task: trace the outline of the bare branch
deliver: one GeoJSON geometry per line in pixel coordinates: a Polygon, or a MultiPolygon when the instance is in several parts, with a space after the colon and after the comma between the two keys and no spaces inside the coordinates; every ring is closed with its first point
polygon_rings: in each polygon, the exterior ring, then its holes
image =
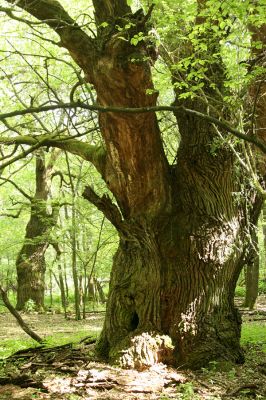
{"type": "Polygon", "coordinates": [[[86,186],[82,196],[97,207],[104,215],[114,226],[119,231],[123,231],[123,223],[122,216],[117,206],[113,203],[108,195],[104,195],[101,197],[97,194],[95,192],[91,187],[87,186],[86,186]]]}
{"type": "Polygon", "coordinates": [[[137,114],[163,111],[178,112],[182,112],[193,115],[216,125],[237,137],[255,145],[264,153],[266,153],[266,144],[253,135],[248,135],[234,128],[226,121],[222,119],[218,119],[207,114],[202,113],[198,111],[186,108],[183,106],[158,106],[146,107],[132,108],[114,107],[116,106],[105,107],[98,105],[90,105],[77,101],[79,102],[59,104],[47,106],[33,107],[27,109],[14,111],[8,113],[0,114],[0,121],[9,118],[16,116],[44,112],[59,109],[67,109],[74,108],[72,109],[80,108],[92,111],[98,111],[104,113],[108,112],[130,114],[137,114]]]}
{"type": "Polygon", "coordinates": [[[23,205],[18,209],[16,214],[2,213],[0,215],[2,217],[8,217],[16,219],[19,218],[20,215],[24,207],[23,206],[23,205]]]}
{"type": "MultiPolygon", "coordinates": [[[[11,184],[26,198],[30,201],[32,201],[32,196],[31,196],[28,194],[13,181],[10,179],[2,177],[0,177],[0,181],[1,180],[5,182],[7,182],[11,184]]],[[[1,187],[1,183],[0,185],[1,187]]]]}
{"type": "Polygon", "coordinates": [[[8,298],[5,290],[0,286],[0,295],[6,307],[10,312],[16,319],[21,328],[33,339],[39,343],[42,343],[43,339],[33,331],[32,330],[26,323],[22,318],[20,314],[15,309],[10,302],[8,298]]]}
{"type": "MultiPolygon", "coordinates": [[[[7,167],[7,166],[12,164],[20,159],[24,158],[29,154],[36,150],[42,146],[43,146],[43,142],[41,141],[39,142],[38,142],[32,146],[28,150],[24,151],[17,156],[13,157],[13,158],[8,160],[0,165],[0,171],[7,167]]],[[[21,142],[20,144],[22,144],[21,142]]],[[[13,143],[14,145],[14,142],[13,143]]]]}
{"type": "Polygon", "coordinates": [[[39,25],[44,23],[45,22],[41,22],[31,21],[24,18],[21,18],[15,15],[14,13],[14,9],[5,7],[0,7],[0,12],[4,12],[7,16],[14,20],[25,23],[26,24],[30,26],[39,25]]]}
{"type": "MultiPolygon", "coordinates": [[[[4,161],[4,160],[9,158],[15,154],[18,148],[18,145],[15,145],[11,153],[7,154],[8,155],[3,155],[1,159],[0,160],[0,161],[4,161]]],[[[2,150],[1,153],[2,155],[2,150]]]]}
{"type": "Polygon", "coordinates": [[[62,47],[66,47],[75,61],[87,74],[88,80],[93,81],[89,77],[93,69],[93,62],[96,49],[94,46],[94,39],[88,36],[70,16],[59,2],[55,0],[6,0],[7,2],[25,10],[39,20],[44,22],[60,36],[62,47]]]}

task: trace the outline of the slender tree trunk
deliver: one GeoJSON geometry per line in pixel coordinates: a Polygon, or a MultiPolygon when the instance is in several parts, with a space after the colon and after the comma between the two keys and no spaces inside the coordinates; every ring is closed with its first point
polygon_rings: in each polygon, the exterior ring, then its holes
{"type": "Polygon", "coordinates": [[[248,307],[251,310],[253,310],[258,296],[259,280],[259,272],[260,260],[259,255],[258,240],[257,227],[254,227],[252,237],[251,236],[252,243],[250,247],[249,255],[247,263],[245,280],[246,286],[246,292],[245,296],[244,307],[248,307]]]}
{"type": "Polygon", "coordinates": [[[64,242],[66,239],[66,234],[64,237],[63,245],[62,243],[63,257],[61,269],[62,276],[64,285],[65,293],[66,304],[68,305],[69,299],[69,295],[68,278],[67,273],[68,267],[67,269],[66,252],[66,247],[64,242]]]}
{"type": "Polygon", "coordinates": [[[262,221],[263,239],[263,245],[264,251],[263,250],[264,256],[263,258],[264,262],[264,266],[262,274],[263,279],[266,281],[266,246],[266,203],[264,200],[262,216],[262,221]]]}
{"type": "Polygon", "coordinates": [[[50,306],[52,309],[53,303],[53,275],[51,269],[49,271],[49,286],[50,302],[50,306]]]}
{"type": "Polygon", "coordinates": [[[72,214],[72,226],[71,237],[72,259],[72,274],[74,286],[74,294],[75,310],[75,314],[76,320],[80,320],[81,319],[80,308],[80,300],[79,282],[78,278],[77,261],[77,249],[76,228],[76,214],[75,205],[73,201],[72,214]]]}
{"type": "Polygon", "coordinates": [[[59,261],[58,267],[59,279],[59,283],[61,298],[61,303],[64,311],[64,315],[66,319],[67,317],[67,304],[66,293],[65,289],[64,280],[62,272],[62,267],[59,261]]]}
{"type": "Polygon", "coordinates": [[[95,282],[97,289],[99,299],[101,303],[105,303],[106,302],[106,298],[102,287],[101,284],[97,278],[95,276],[95,282]]]}
{"type": "Polygon", "coordinates": [[[87,295],[88,291],[87,290],[87,274],[86,265],[85,265],[83,270],[84,276],[83,288],[82,293],[82,315],[83,319],[86,319],[86,309],[87,295]]]}

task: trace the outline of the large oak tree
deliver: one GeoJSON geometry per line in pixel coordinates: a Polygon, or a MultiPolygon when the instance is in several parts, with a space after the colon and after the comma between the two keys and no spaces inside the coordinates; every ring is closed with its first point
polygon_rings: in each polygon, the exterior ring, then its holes
{"type": "MultiPolygon", "coordinates": [[[[240,126],[235,108],[228,100],[231,95],[225,53],[226,46],[230,49],[229,37],[233,22],[243,26],[243,10],[237,15],[237,9],[224,10],[211,1],[200,0],[190,4],[194,10],[189,24],[176,15],[176,24],[185,35],[168,34],[168,44],[159,46],[160,57],[169,65],[175,98],[174,105],[161,108],[157,106],[157,93],[154,89],[151,66],[157,56],[154,43],[149,36],[152,7],[144,14],[141,9],[133,13],[126,0],[93,0],[96,29],[93,35],[77,24],[57,0],[7,0],[10,4],[25,10],[32,16],[43,22],[59,35],[61,47],[65,48],[84,73],[85,81],[92,85],[97,95],[97,104],[85,104],[79,101],[68,104],[46,105],[2,114],[1,120],[25,114],[43,112],[53,108],[87,108],[99,112],[99,125],[103,142],[103,146],[94,146],[76,139],[55,135],[3,137],[0,142],[7,145],[22,144],[31,146],[29,152],[40,146],[58,147],[78,155],[94,165],[114,197],[115,203],[107,196],[100,197],[92,188],[87,187],[83,195],[106,215],[118,231],[120,242],[114,258],[105,323],[98,345],[99,351],[113,360],[119,360],[124,366],[141,368],[159,361],[195,367],[205,365],[211,360],[222,358],[238,362],[243,360],[240,342],[241,319],[234,305],[234,291],[239,273],[248,259],[253,229],[259,214],[264,193],[265,112],[264,54],[260,42],[265,40],[265,24],[255,24],[252,18],[245,34],[258,45],[249,52],[250,64],[245,67],[247,71],[259,64],[260,70],[246,83],[245,90],[249,93],[238,106],[243,109],[245,127],[240,126]],[[172,112],[181,137],[173,164],[166,157],[156,113],[163,109],[172,112]],[[252,147],[244,142],[233,143],[227,138],[231,134],[252,143],[252,147]],[[251,163],[249,154],[251,150],[255,158],[251,163]]],[[[14,10],[7,8],[3,12],[14,17],[14,10]]]]}

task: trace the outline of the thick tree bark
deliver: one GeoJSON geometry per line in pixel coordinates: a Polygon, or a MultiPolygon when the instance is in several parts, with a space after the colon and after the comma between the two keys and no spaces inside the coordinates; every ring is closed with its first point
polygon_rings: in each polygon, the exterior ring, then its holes
{"type": "Polygon", "coordinates": [[[111,278],[110,292],[104,329],[98,347],[113,359],[119,359],[124,366],[141,368],[158,361],[171,362],[192,367],[199,367],[206,364],[210,361],[222,358],[239,362],[244,359],[239,345],[241,320],[233,301],[236,281],[244,262],[243,254],[247,245],[245,219],[240,207],[236,202],[232,194],[237,188],[231,156],[225,154],[223,159],[213,160],[208,150],[197,156],[188,148],[184,149],[181,145],[179,164],[173,173],[173,190],[176,204],[171,213],[158,214],[156,221],[130,219],[124,222],[128,237],[122,231],[120,245],[115,257],[111,278]]]}
{"type": "Polygon", "coordinates": [[[58,207],[54,207],[53,212],[50,214],[47,209],[47,201],[49,193],[51,181],[51,176],[55,153],[53,155],[50,162],[46,167],[44,155],[42,152],[36,156],[36,187],[35,194],[31,201],[30,219],[26,227],[25,240],[16,260],[17,278],[18,287],[17,290],[17,299],[16,310],[23,310],[28,300],[32,300],[35,304],[35,308],[39,310],[44,308],[45,274],[46,267],[45,262],[45,252],[49,244],[49,237],[51,230],[57,221],[58,211],[58,207]]]}

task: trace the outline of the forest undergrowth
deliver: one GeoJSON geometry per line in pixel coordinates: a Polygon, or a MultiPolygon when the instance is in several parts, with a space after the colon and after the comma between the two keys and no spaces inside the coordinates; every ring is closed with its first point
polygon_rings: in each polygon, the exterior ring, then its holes
{"type": "Polygon", "coordinates": [[[94,346],[102,326],[104,314],[100,312],[88,313],[86,320],[76,321],[71,318],[67,321],[61,314],[25,314],[24,317],[33,329],[46,338],[44,346],[35,345],[18,327],[12,317],[5,313],[0,314],[0,323],[2,328],[0,332],[1,343],[0,348],[1,363],[0,374],[0,400],[18,399],[22,400],[35,399],[91,400],[89,399],[108,400],[159,400],[178,399],[183,400],[266,399],[266,316],[265,299],[261,298],[258,306],[258,310],[254,312],[242,309],[243,319],[242,343],[245,352],[246,362],[242,365],[234,365],[228,362],[211,362],[207,367],[195,372],[183,369],[176,369],[160,364],[144,371],[124,370],[107,364],[95,356],[94,346]]]}

